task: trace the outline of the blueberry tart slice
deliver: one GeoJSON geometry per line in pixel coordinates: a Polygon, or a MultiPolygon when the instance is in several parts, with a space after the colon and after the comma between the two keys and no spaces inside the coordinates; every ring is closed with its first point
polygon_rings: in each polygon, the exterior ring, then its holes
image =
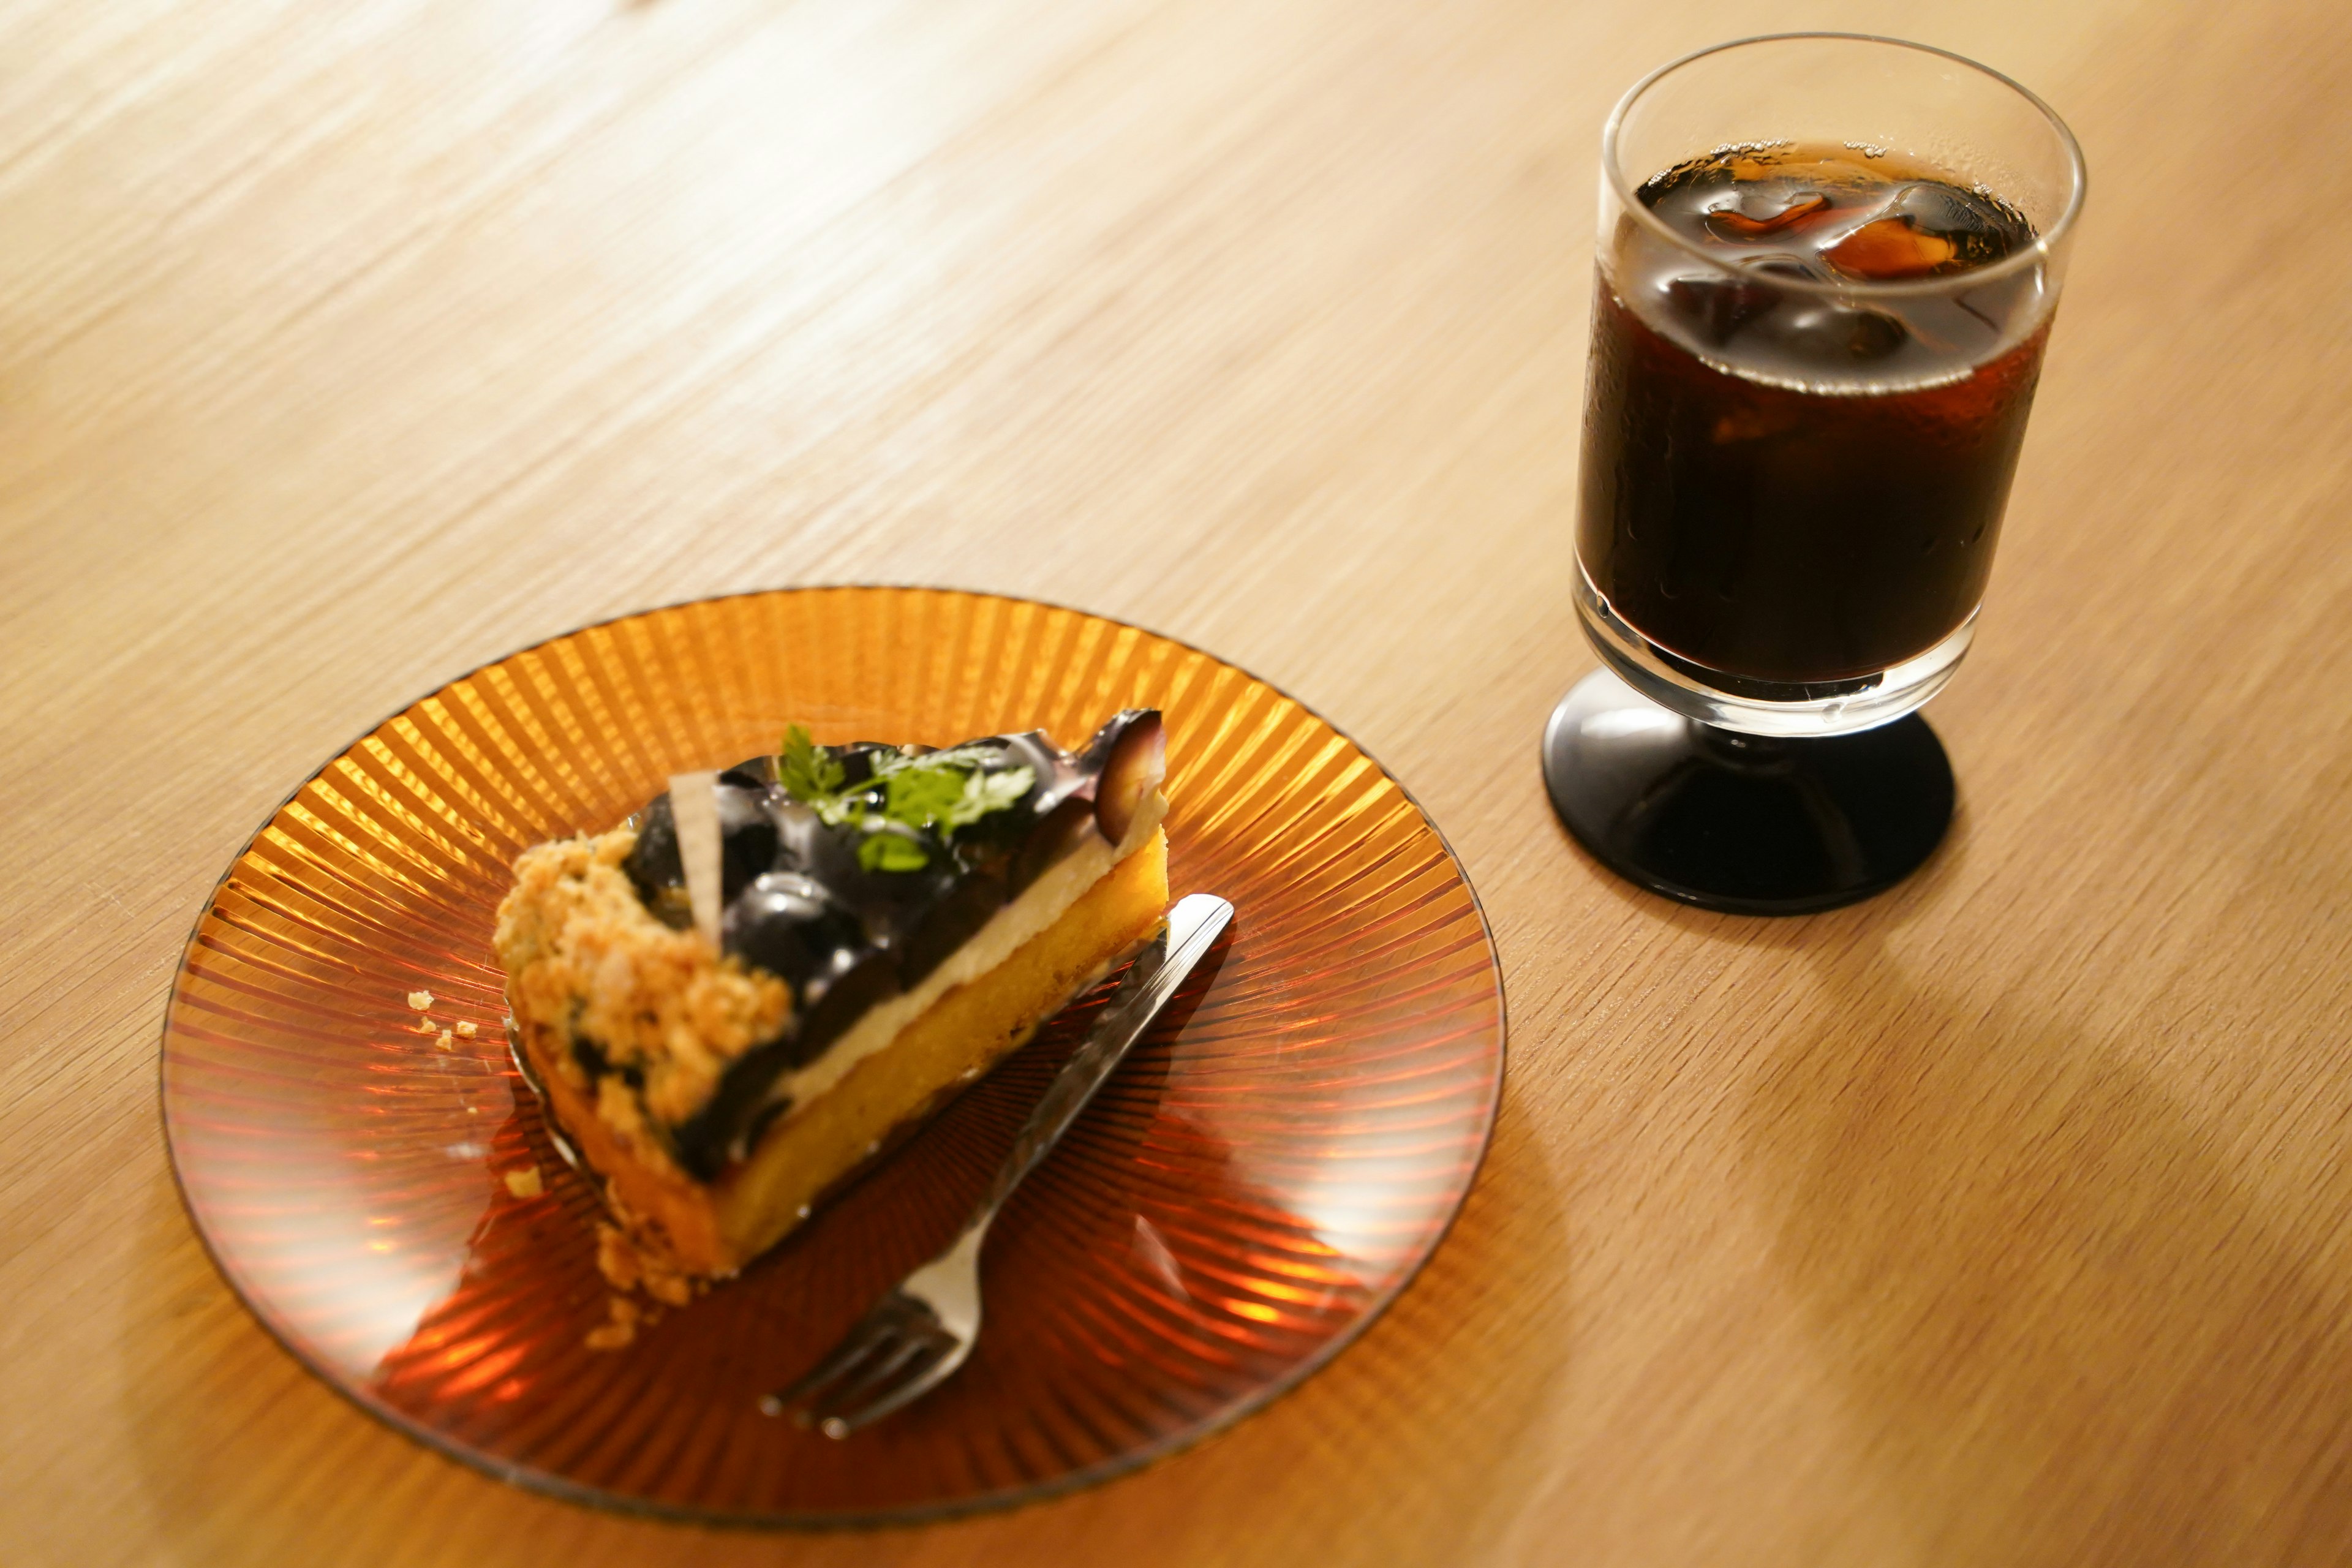
{"type": "Polygon", "coordinates": [[[535,845],[518,858],[495,934],[520,1050],[560,1128],[596,1174],[634,1241],[689,1276],[728,1275],[787,1235],[830,1192],[1011,1050],[1154,927],[1168,904],[1162,723],[1156,710],[1118,713],[1076,753],[1061,752],[1041,732],[992,736],[939,750],[867,742],[823,747],[795,726],[781,751],[718,773],[682,774],[627,823],[606,833],[535,845]]]}

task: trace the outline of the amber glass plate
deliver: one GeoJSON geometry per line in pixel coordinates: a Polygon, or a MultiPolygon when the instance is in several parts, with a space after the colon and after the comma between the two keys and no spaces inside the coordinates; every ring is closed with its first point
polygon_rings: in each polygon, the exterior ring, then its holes
{"type": "Polygon", "coordinates": [[[1486,1143],[1503,1069],[1504,1016],[1496,964],[1478,906],[1444,842],[1395,782],[1343,735],[1270,687],[1200,651],[1119,623],[1025,601],[937,590],[836,587],[748,595],[650,612],[562,637],[461,679],[377,728],[302,785],[226,871],[187,947],[163,1040],[163,1114],[186,1204],[224,1274],[265,1325],[327,1381],[394,1426],[499,1476],[574,1498],[723,1521],[818,1524],[918,1518],[1031,1498],[1133,1468],[1257,1408],[1335,1356],[1406,1284],[1455,1215],[1486,1143]],[[1087,1017],[1081,1002],[742,1278],[660,1318],[622,1350],[589,1349],[613,1294],[597,1269],[593,1190],[553,1152],[538,1104],[509,1063],[490,932],[513,857],[541,839],[611,826],[681,772],[771,751],[791,721],[826,741],[950,742],[1035,726],[1069,744],[1127,706],[1158,706],[1168,721],[1173,892],[1217,891],[1237,905],[1235,930],[999,1219],[983,1262],[988,1323],[971,1363],[927,1401],[843,1442],[761,1413],[760,1397],[807,1368],[883,1289],[950,1236],[1087,1017]],[[408,994],[434,996],[422,1028],[408,994]]]}

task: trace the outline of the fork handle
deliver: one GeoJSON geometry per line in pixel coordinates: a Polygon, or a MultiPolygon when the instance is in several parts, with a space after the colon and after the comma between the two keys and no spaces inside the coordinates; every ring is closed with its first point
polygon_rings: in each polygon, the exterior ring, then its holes
{"type": "Polygon", "coordinates": [[[973,1212],[959,1245],[983,1233],[1003,1203],[1048,1152],[1155,1018],[1234,915],[1232,904],[1210,894],[1192,894],[1177,901],[1160,930],[1137,958],[1089,1033],[1046,1089],[1016,1135],[1012,1150],[973,1212]]]}

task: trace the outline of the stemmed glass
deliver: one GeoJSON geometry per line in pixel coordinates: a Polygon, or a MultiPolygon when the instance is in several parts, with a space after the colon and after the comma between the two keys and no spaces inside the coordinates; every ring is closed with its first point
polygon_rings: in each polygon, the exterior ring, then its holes
{"type": "Polygon", "coordinates": [[[1545,780],[1561,820],[1601,860],[1648,889],[1705,907],[1750,913],[1802,913],[1870,897],[1917,868],[1944,836],[1955,798],[1949,763],[1916,709],[1948,680],[1969,645],[2085,185],[2080,149],[2051,109],[2009,79],[1942,50],[1872,37],[1806,33],[1755,38],[1701,51],[1654,72],[1619,103],[1603,133],[1595,304],[1577,536],[1579,620],[1604,662],[1555,709],[1542,740],[1545,780]]]}

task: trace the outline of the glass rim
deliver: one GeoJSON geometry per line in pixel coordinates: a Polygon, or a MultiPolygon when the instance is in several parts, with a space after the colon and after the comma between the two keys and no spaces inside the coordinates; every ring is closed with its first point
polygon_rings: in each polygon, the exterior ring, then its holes
{"type": "Polygon", "coordinates": [[[1640,201],[1618,158],[1618,141],[1627,113],[1643,95],[1668,75],[1709,56],[1759,44],[1802,41],[1834,41],[1880,45],[1947,58],[2007,88],[2035,108],[2056,135],[2068,166],[2069,188],[2065,204],[2046,232],[2037,233],[2033,244],[1988,266],[1927,279],[1822,281],[1774,277],[1773,287],[1792,292],[1830,297],[1894,298],[1931,296],[1994,282],[2053,260],[2055,245],[2070,231],[2084,204],[2088,175],[2079,143],[2068,125],[2045,100],[2009,76],[1951,50],[1882,35],[1832,31],[1795,31],[1750,36],[1709,46],[1675,58],[1645,74],[1616,102],[1604,125],[1601,140],[1601,168],[1625,212],[1651,234],[1720,272],[1727,270],[1722,256],[1679,233],[1640,201]]]}

